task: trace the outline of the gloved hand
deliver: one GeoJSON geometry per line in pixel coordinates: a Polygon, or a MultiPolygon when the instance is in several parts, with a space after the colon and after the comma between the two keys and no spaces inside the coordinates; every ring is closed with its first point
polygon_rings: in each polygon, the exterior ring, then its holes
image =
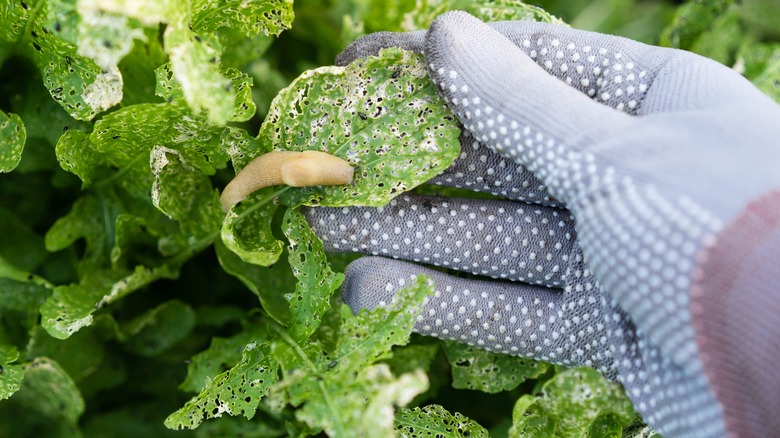
{"type": "Polygon", "coordinates": [[[648,46],[622,38],[531,22],[482,23],[464,12],[443,14],[427,32],[370,35],[348,47],[338,60],[342,63],[392,45],[424,52],[431,77],[466,129],[461,159],[433,182],[501,194],[513,200],[447,199],[404,195],[382,208],[307,209],[309,221],[330,251],[349,251],[425,263],[515,282],[457,278],[408,262],[377,257],[361,258],[349,266],[342,296],[355,311],[387,303],[408,280],[421,272],[435,280],[437,294],[429,299],[415,329],[420,333],[464,342],[487,349],[568,365],[588,365],[621,382],[645,421],[667,437],[768,436],[780,429],[780,379],[775,371],[780,352],[780,107],[732,70],[691,53],[648,46]]]}

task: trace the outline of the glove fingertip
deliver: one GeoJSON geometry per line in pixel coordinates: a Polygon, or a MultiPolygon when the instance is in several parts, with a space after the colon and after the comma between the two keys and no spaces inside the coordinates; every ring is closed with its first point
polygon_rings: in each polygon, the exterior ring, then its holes
{"type": "Polygon", "coordinates": [[[362,257],[349,264],[345,271],[345,279],[341,287],[342,299],[352,310],[356,314],[362,309],[372,309],[378,306],[389,304],[393,299],[395,288],[385,288],[387,281],[382,264],[388,260],[378,257],[362,257]]]}
{"type": "Polygon", "coordinates": [[[419,31],[417,32],[377,32],[366,35],[356,40],[350,44],[340,53],[336,56],[335,63],[338,66],[345,66],[358,59],[370,56],[375,56],[383,49],[390,47],[397,47],[417,53],[422,53],[425,31],[419,31]]]}

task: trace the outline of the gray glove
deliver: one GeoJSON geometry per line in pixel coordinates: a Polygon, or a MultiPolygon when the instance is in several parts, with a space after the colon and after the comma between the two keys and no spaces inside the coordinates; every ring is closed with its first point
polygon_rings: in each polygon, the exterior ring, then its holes
{"type": "Polygon", "coordinates": [[[394,292],[419,272],[432,277],[437,289],[414,328],[420,333],[460,341],[492,350],[568,365],[590,365],[622,383],[644,420],[668,437],[769,436],[780,428],[780,322],[780,131],[780,108],[736,73],[712,61],[682,51],[652,47],[621,38],[531,22],[482,23],[464,12],[443,14],[427,32],[370,35],[349,47],[338,59],[342,63],[392,45],[424,52],[430,75],[471,135],[463,138],[463,154],[453,167],[432,182],[501,194],[511,200],[467,200],[403,195],[384,208],[308,209],[305,214],[330,251],[351,251],[430,264],[514,282],[453,277],[412,263],[378,257],[361,258],[349,267],[342,295],[355,311],[391,302],[394,292]]]}

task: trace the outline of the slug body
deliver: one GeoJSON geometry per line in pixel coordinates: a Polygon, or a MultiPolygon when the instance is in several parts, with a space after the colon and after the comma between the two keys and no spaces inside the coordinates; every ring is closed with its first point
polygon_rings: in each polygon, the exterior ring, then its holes
{"type": "Polygon", "coordinates": [[[354,170],[347,161],[335,156],[323,152],[310,150],[301,152],[291,151],[275,151],[259,156],[242,169],[236,176],[225,188],[220,198],[222,208],[226,211],[255,191],[268,186],[279,185],[286,185],[296,187],[301,187],[327,185],[343,185],[352,183],[354,170]]]}

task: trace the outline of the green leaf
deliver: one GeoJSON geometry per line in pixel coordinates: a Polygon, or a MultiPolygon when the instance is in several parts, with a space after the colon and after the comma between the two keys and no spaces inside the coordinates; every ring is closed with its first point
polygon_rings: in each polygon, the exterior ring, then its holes
{"type": "Polygon", "coordinates": [[[221,239],[225,246],[241,258],[244,262],[261,266],[267,266],[276,263],[283,250],[284,246],[272,233],[272,220],[277,209],[274,200],[280,192],[269,187],[258,191],[249,196],[244,202],[240,203],[229,211],[225,217],[221,229],[221,239]]]}
{"type": "Polygon", "coordinates": [[[737,55],[737,59],[734,69],[740,72],[754,84],[759,89],[780,104],[780,44],[775,43],[773,44],[746,44],[741,47],[737,55]]]}
{"type": "MultiPolygon", "coordinates": [[[[0,257],[20,270],[28,271],[32,271],[39,267],[44,261],[48,255],[45,248],[42,237],[36,234],[31,230],[29,225],[25,223],[12,211],[0,206],[0,227],[3,231],[3,237],[0,241],[0,257]]],[[[5,276],[3,270],[0,268],[0,277],[5,276]]]]}
{"type": "Polygon", "coordinates": [[[521,20],[541,22],[562,25],[566,24],[562,20],[554,16],[538,6],[530,5],[517,0],[482,0],[469,3],[465,10],[480,19],[486,22],[503,21],[514,21],[521,20]]]}
{"type": "Polygon", "coordinates": [[[458,413],[452,414],[439,405],[431,405],[421,408],[399,409],[396,415],[395,424],[396,436],[403,437],[437,436],[448,437],[488,437],[488,432],[482,426],[458,413]]]}
{"type": "Polygon", "coordinates": [[[195,35],[184,21],[170,24],[164,33],[165,46],[170,58],[171,68],[177,81],[180,85],[185,99],[195,114],[206,113],[210,123],[217,125],[223,125],[229,121],[235,105],[235,97],[231,90],[232,82],[220,72],[219,61],[222,49],[215,37],[195,35]]]}
{"type": "Polygon", "coordinates": [[[276,97],[255,142],[235,130],[225,137],[237,172],[253,158],[272,149],[293,150],[321,150],[344,158],[357,168],[352,185],[297,188],[263,188],[233,208],[223,222],[222,239],[226,246],[238,254],[245,262],[263,265],[273,263],[282,250],[267,225],[277,207],[270,205],[276,198],[288,206],[307,205],[346,206],[351,205],[382,205],[404,191],[409,190],[431,178],[449,166],[459,154],[459,131],[454,117],[436,92],[427,75],[421,56],[392,47],[381,52],[380,56],[360,59],[345,67],[325,67],[304,73],[276,97]]]}
{"type": "Polygon", "coordinates": [[[353,378],[347,379],[330,378],[318,383],[321,399],[313,398],[295,412],[297,418],[313,427],[321,427],[329,436],[350,437],[393,437],[394,407],[406,405],[413,397],[427,389],[427,377],[420,371],[394,378],[385,364],[367,366],[353,378]]]}
{"type": "MultiPolygon", "coordinates": [[[[146,36],[141,23],[137,20],[118,14],[107,12],[101,9],[98,2],[78,1],[78,19],[76,43],[78,47],[78,54],[91,59],[104,70],[115,69],[122,58],[132,50],[135,40],[145,40],[146,36]]],[[[70,28],[73,24],[64,26],[70,28]]]]}
{"type": "Polygon", "coordinates": [[[349,19],[358,21],[358,28],[363,27],[366,33],[381,31],[400,31],[405,32],[421,30],[427,30],[435,18],[445,12],[453,10],[463,10],[486,22],[520,20],[536,21],[557,24],[564,24],[562,20],[555,17],[541,8],[515,0],[421,0],[415,1],[408,0],[395,2],[371,2],[371,6],[364,15],[359,7],[349,19]]]}
{"type": "Polygon", "coordinates": [[[230,437],[253,438],[267,438],[293,436],[292,434],[287,433],[282,425],[274,421],[256,421],[262,415],[258,415],[252,421],[248,421],[242,418],[230,417],[223,417],[216,421],[212,421],[201,424],[196,431],[196,438],[219,438],[230,437]]]}
{"type": "Polygon", "coordinates": [[[0,345],[0,401],[8,398],[20,389],[24,376],[23,365],[13,364],[19,357],[19,353],[16,347],[8,345],[0,345]]]}
{"type": "Polygon", "coordinates": [[[4,173],[12,171],[20,162],[26,139],[26,132],[24,124],[21,119],[17,114],[10,114],[0,111],[0,173],[4,173]]]}
{"type": "Polygon", "coordinates": [[[514,389],[526,380],[538,377],[548,369],[548,364],[530,359],[489,352],[475,347],[450,341],[443,343],[445,353],[452,367],[453,387],[459,389],[467,389],[478,390],[488,393],[495,393],[514,389]]]}
{"type": "Polygon", "coordinates": [[[712,23],[724,14],[731,6],[735,4],[735,0],[711,0],[709,1],[689,1],[678,8],[672,21],[661,34],[659,42],[661,46],[671,47],[685,49],[689,49],[704,35],[711,29],[712,23]]]}
{"type": "MultiPolygon", "coordinates": [[[[288,0],[275,0],[271,2],[261,1],[217,3],[210,1],[176,2],[137,1],[94,2],[94,7],[80,7],[82,23],[79,42],[91,48],[87,53],[97,59],[100,65],[115,63],[131,50],[133,38],[145,39],[141,25],[152,26],[162,22],[167,24],[163,37],[165,50],[169,57],[173,76],[180,85],[185,100],[195,114],[205,113],[210,123],[220,126],[231,120],[245,120],[255,112],[248,101],[236,101],[233,80],[221,71],[220,62],[226,43],[233,42],[231,38],[222,39],[216,33],[220,28],[228,27],[249,38],[259,33],[277,35],[292,22],[292,2],[288,0]],[[236,114],[235,106],[244,109],[236,114]],[[99,31],[108,26],[109,32],[99,31]],[[107,33],[108,39],[100,39],[107,33]]],[[[248,94],[248,87],[241,87],[241,94],[248,94]]],[[[233,76],[239,72],[227,72],[233,76]]]]}
{"type": "Polygon", "coordinates": [[[177,300],[172,300],[164,303],[155,308],[148,311],[129,322],[122,330],[127,339],[124,345],[130,350],[142,356],[154,357],[168,350],[184,339],[191,332],[195,325],[195,314],[189,306],[177,300]]]}
{"type": "MultiPolygon", "coordinates": [[[[51,293],[48,287],[44,286],[26,278],[22,281],[9,278],[0,278],[0,309],[7,309],[21,311],[37,311],[38,308],[51,293]]],[[[3,261],[0,258],[0,276],[5,276],[6,272],[2,268],[3,261]]],[[[32,276],[27,274],[26,277],[32,276]]]]}
{"type": "Polygon", "coordinates": [[[330,296],[340,285],[344,278],[343,274],[332,272],[328,264],[322,242],[310,228],[303,215],[295,209],[288,209],[284,217],[284,232],[289,242],[289,263],[294,275],[298,280],[295,290],[289,298],[291,316],[288,327],[288,331],[294,340],[299,343],[304,343],[318,327],[323,314],[330,308],[330,296]]]}
{"type": "Polygon", "coordinates": [[[221,128],[208,125],[204,119],[193,116],[187,107],[181,104],[171,103],[134,105],[114,112],[104,117],[96,123],[90,138],[96,149],[112,165],[121,169],[121,178],[119,182],[129,193],[147,199],[152,188],[154,175],[150,166],[150,157],[153,147],[160,146],[177,150],[187,164],[207,175],[215,174],[216,169],[224,167],[229,156],[220,148],[222,132],[221,128]],[[137,129],[143,125],[146,129],[137,129]]]}
{"type": "Polygon", "coordinates": [[[207,0],[192,0],[192,22],[193,30],[197,32],[213,32],[222,27],[228,27],[241,33],[245,36],[250,37],[262,33],[266,35],[278,35],[292,24],[293,18],[293,0],[252,0],[248,1],[232,0],[223,1],[207,0]]]}
{"type": "Polygon", "coordinates": [[[439,350],[439,342],[424,344],[411,344],[394,348],[391,357],[385,360],[392,370],[393,374],[399,375],[405,373],[411,372],[417,369],[421,369],[428,372],[439,350]]]}
{"type": "Polygon", "coordinates": [[[514,423],[509,436],[534,436],[567,437],[588,431],[588,436],[620,436],[622,429],[632,423],[635,416],[632,404],[619,385],[608,381],[595,370],[588,368],[560,369],[553,377],[542,385],[537,396],[523,395],[515,406],[513,414],[514,423]]]}
{"type": "MultiPolygon", "coordinates": [[[[224,76],[229,82],[225,85],[226,91],[231,92],[231,101],[233,106],[231,111],[227,118],[228,121],[245,121],[250,119],[256,111],[256,107],[252,99],[252,78],[239,70],[234,68],[225,68],[220,70],[220,74],[224,76]]],[[[169,102],[184,98],[184,92],[179,84],[176,80],[170,62],[162,65],[155,70],[156,82],[156,89],[155,93],[160,97],[169,102]]]]}
{"type": "Polygon", "coordinates": [[[84,183],[84,185],[89,185],[102,174],[101,166],[107,165],[103,156],[96,151],[88,135],[81,131],[77,130],[67,130],[59,139],[55,148],[57,159],[62,169],[72,173],[79,177],[84,183]]]}
{"type": "Polygon", "coordinates": [[[267,344],[251,343],[245,347],[240,362],[232,368],[217,376],[203,389],[200,394],[186,403],[184,407],[169,416],[165,421],[165,426],[171,429],[195,428],[205,419],[221,417],[223,413],[236,416],[241,415],[249,419],[253,417],[260,400],[278,379],[277,371],[278,367],[277,363],[268,356],[269,349],[267,344]]]}
{"type": "Polygon", "coordinates": [[[342,323],[339,328],[338,344],[335,351],[327,358],[318,344],[311,342],[301,345],[280,327],[271,325],[280,340],[273,344],[273,355],[282,367],[284,378],[272,392],[278,404],[281,398],[296,406],[303,405],[296,410],[297,418],[313,428],[321,428],[331,436],[392,436],[392,407],[403,405],[428,388],[428,379],[420,369],[394,378],[387,364],[373,365],[376,361],[388,356],[393,346],[407,343],[416,318],[422,310],[423,299],[434,290],[425,277],[419,277],[396,294],[396,299],[386,307],[379,307],[354,316],[345,304],[341,309],[342,323]]]}
{"type": "Polygon", "coordinates": [[[93,60],[78,54],[76,46],[57,35],[63,30],[76,29],[67,24],[56,20],[52,23],[48,15],[58,16],[57,7],[65,3],[40,1],[35,4],[36,13],[27,24],[29,33],[24,34],[20,43],[25,55],[30,58],[39,69],[45,85],[52,97],[56,101],[76,120],[91,120],[97,114],[119,103],[122,97],[122,76],[116,67],[104,70],[93,60]]]}
{"type": "Polygon", "coordinates": [[[707,29],[687,49],[701,55],[730,66],[732,62],[734,54],[741,44],[744,37],[744,31],[741,25],[741,11],[737,8],[730,8],[716,18],[707,29]]]}
{"type": "Polygon", "coordinates": [[[268,315],[281,324],[286,325],[290,318],[289,303],[283,296],[294,289],[296,282],[286,258],[281,258],[274,264],[266,268],[244,262],[240,257],[226,247],[221,240],[216,240],[215,245],[216,253],[220,264],[225,271],[241,280],[259,299],[263,308],[268,315]]]}
{"type": "Polygon", "coordinates": [[[275,149],[300,151],[305,150],[320,150],[343,158],[356,168],[354,182],[346,186],[325,186],[291,189],[281,195],[287,206],[299,204],[337,206],[362,205],[379,206],[385,204],[394,197],[426,181],[448,167],[460,153],[456,120],[436,91],[428,76],[421,56],[396,48],[389,48],[380,52],[379,56],[362,58],[345,67],[324,67],[306,72],[278,94],[258,136],[266,152],[275,149]]]}
{"type": "MultiPolygon", "coordinates": [[[[433,293],[432,281],[423,276],[417,276],[399,291],[395,295],[393,302],[385,307],[379,307],[371,311],[361,310],[356,316],[351,316],[351,310],[346,306],[342,307],[342,319],[335,356],[338,362],[346,360],[346,364],[339,364],[345,366],[357,367],[363,364],[369,364],[386,357],[393,345],[405,345],[408,341],[417,318],[422,311],[422,307],[425,297],[433,293]]],[[[400,284],[404,285],[405,281],[401,279],[400,284]]]]}
{"type": "Polygon", "coordinates": [[[91,378],[104,362],[107,354],[106,348],[98,337],[96,330],[83,330],[71,337],[65,341],[59,340],[49,336],[47,332],[39,326],[31,330],[29,342],[27,346],[26,356],[28,360],[37,357],[46,357],[57,362],[62,369],[76,382],[83,383],[86,379],[91,378]]]}
{"type": "Polygon", "coordinates": [[[24,6],[20,3],[7,1],[0,10],[0,22],[4,23],[4,26],[0,26],[0,41],[6,43],[13,43],[18,41],[25,30],[25,26],[29,17],[29,8],[24,6]]]}
{"type": "Polygon", "coordinates": [[[187,376],[180,386],[181,390],[192,392],[200,392],[210,383],[213,378],[226,368],[238,363],[242,358],[242,352],[247,345],[261,338],[263,332],[255,327],[252,327],[228,338],[212,337],[210,347],[193,356],[188,366],[187,376]]]}
{"type": "Polygon", "coordinates": [[[163,50],[161,39],[159,35],[159,28],[144,28],[145,35],[143,40],[135,40],[133,48],[119,63],[119,68],[123,76],[124,84],[122,106],[128,106],[136,104],[160,102],[155,96],[156,83],[155,70],[167,61],[166,56],[163,50]]]}
{"type": "Polygon", "coordinates": [[[125,277],[113,279],[109,278],[100,279],[81,285],[75,285],[59,286],[55,288],[52,295],[41,307],[42,325],[51,336],[60,339],[65,339],[77,331],[93,323],[93,313],[97,310],[156,280],[165,278],[172,279],[178,277],[178,265],[163,265],[158,267],[149,269],[138,265],[134,271],[125,277]]]}
{"type": "Polygon", "coordinates": [[[171,219],[178,222],[183,233],[191,238],[213,240],[221,224],[223,216],[219,201],[219,194],[213,187],[207,175],[188,164],[181,152],[162,146],[154,146],[150,154],[150,163],[154,177],[151,193],[151,198],[154,205],[171,219]]]}
{"type": "Polygon", "coordinates": [[[37,358],[24,366],[24,378],[21,389],[15,394],[13,400],[42,415],[59,421],[65,425],[74,427],[85,408],[84,401],[76,385],[58,363],[47,358],[37,358]]]}

